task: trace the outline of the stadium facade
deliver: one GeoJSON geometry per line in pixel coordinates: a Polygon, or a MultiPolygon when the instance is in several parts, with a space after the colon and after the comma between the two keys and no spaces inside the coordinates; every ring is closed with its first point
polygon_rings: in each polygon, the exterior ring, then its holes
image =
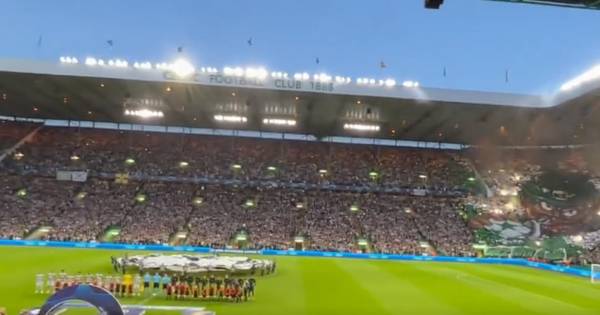
{"type": "Polygon", "coordinates": [[[62,57],[61,62],[50,63],[21,60],[0,60],[0,116],[36,119],[172,126],[207,129],[245,130],[267,134],[271,132],[310,135],[320,139],[327,137],[354,137],[396,141],[400,140],[463,145],[539,146],[548,145],[591,144],[597,141],[598,97],[600,85],[591,72],[565,83],[554,95],[530,95],[428,88],[413,81],[398,82],[389,78],[352,78],[322,74],[268,72],[262,68],[231,68],[195,67],[191,65],[136,63],[132,65],[123,60],[108,61],[92,58],[81,60],[74,57],[62,57]]]}

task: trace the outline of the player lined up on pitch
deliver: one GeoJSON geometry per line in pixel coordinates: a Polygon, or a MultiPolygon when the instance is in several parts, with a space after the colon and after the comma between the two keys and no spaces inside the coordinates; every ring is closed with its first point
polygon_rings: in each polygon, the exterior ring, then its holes
{"type": "Polygon", "coordinates": [[[35,294],[52,294],[70,286],[81,284],[89,284],[103,288],[119,297],[135,297],[149,295],[155,296],[160,295],[168,299],[183,300],[193,299],[216,300],[239,302],[251,299],[255,295],[256,282],[255,278],[230,278],[227,274],[222,278],[213,275],[209,276],[205,275],[201,277],[182,274],[173,276],[156,273],[152,275],[148,272],[143,275],[138,274],[108,275],[101,274],[71,275],[63,273],[36,274],[36,285],[35,294]]]}

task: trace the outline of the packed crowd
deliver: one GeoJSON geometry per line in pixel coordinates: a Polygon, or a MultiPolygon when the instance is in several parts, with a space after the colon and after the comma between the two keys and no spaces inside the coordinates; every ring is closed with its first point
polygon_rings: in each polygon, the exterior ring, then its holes
{"type": "Polygon", "coordinates": [[[398,149],[378,146],[256,139],[246,138],[118,131],[91,129],[56,128],[44,127],[11,158],[3,160],[4,167],[10,170],[37,170],[39,174],[54,176],[56,170],[88,170],[94,173],[111,173],[124,172],[154,176],[184,176],[218,179],[263,180],[273,179],[293,183],[325,183],[355,186],[359,185],[414,188],[425,187],[438,190],[461,190],[470,172],[463,158],[456,153],[443,151],[398,149]]]}
{"type": "MultiPolygon", "coordinates": [[[[338,251],[356,251],[362,249],[358,241],[366,241],[370,251],[390,253],[441,253],[455,255],[471,255],[472,233],[458,213],[466,199],[477,199],[489,209],[503,209],[518,193],[520,184],[538,174],[543,163],[533,163],[531,158],[512,151],[500,152],[473,151],[466,154],[439,150],[398,149],[379,146],[260,139],[181,134],[45,127],[33,124],[1,123],[0,128],[0,148],[6,151],[29,134],[34,135],[0,162],[0,237],[24,238],[43,227],[49,227],[39,237],[60,240],[100,241],[110,228],[118,230],[115,241],[134,243],[179,243],[223,247],[233,244],[236,234],[247,233],[249,248],[294,248],[294,237],[303,237],[305,248],[338,251]],[[459,197],[434,197],[427,193],[377,193],[364,187],[421,188],[439,191],[460,191],[459,197]],[[56,172],[62,170],[85,170],[90,176],[85,182],[56,181],[56,172]],[[481,181],[487,187],[488,197],[467,196],[469,184],[481,181]],[[330,184],[356,187],[364,193],[349,192],[324,185],[308,187],[313,184],[330,184]],[[130,175],[129,183],[116,183],[114,178],[123,172],[130,175]],[[258,181],[268,185],[249,185],[258,181]]],[[[576,158],[541,154],[549,161],[564,160],[571,169],[576,158]]]]}
{"type": "Polygon", "coordinates": [[[0,120],[0,155],[1,155],[26,136],[31,132],[40,126],[39,124],[27,123],[15,122],[3,120],[0,120]]]}
{"type": "Polygon", "coordinates": [[[3,176],[0,180],[2,191],[0,197],[0,237],[17,238],[27,237],[43,226],[47,229],[36,237],[54,240],[100,241],[111,227],[119,227],[120,233],[113,239],[120,242],[161,244],[177,242],[176,237],[182,233],[186,244],[219,247],[234,245],[236,233],[243,232],[249,236],[246,246],[253,248],[293,248],[296,235],[305,237],[305,248],[338,251],[357,251],[361,249],[358,244],[359,238],[368,240],[372,251],[391,253],[435,253],[421,246],[424,242],[447,254],[468,255],[471,235],[465,223],[456,215],[459,199],[405,196],[386,194],[377,195],[323,191],[294,191],[275,188],[265,189],[206,186],[184,183],[134,182],[124,185],[93,178],[84,183],[60,182],[50,178],[23,176],[3,176]]]}

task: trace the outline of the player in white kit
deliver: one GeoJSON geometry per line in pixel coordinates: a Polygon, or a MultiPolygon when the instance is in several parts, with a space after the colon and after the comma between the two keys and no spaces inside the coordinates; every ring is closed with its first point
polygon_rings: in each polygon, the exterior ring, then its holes
{"type": "Polygon", "coordinates": [[[36,294],[40,294],[44,293],[45,285],[45,278],[43,274],[37,274],[36,277],[36,283],[35,292],[36,294]]]}

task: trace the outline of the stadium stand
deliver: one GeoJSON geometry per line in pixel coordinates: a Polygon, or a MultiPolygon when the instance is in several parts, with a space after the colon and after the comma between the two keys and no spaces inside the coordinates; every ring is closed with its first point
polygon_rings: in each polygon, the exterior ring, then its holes
{"type": "Polygon", "coordinates": [[[147,176],[200,176],[216,179],[262,180],[276,178],[289,183],[326,183],[351,186],[376,184],[399,188],[411,188],[422,187],[442,191],[461,190],[464,179],[469,174],[469,170],[459,155],[448,151],[402,150],[369,146],[248,139],[243,138],[114,131],[87,129],[74,130],[67,128],[44,128],[37,133],[34,138],[18,151],[27,158],[5,161],[5,166],[12,169],[36,171],[36,174],[54,176],[56,170],[85,169],[95,173],[114,173],[126,171],[132,174],[143,174],[147,176]],[[126,159],[133,159],[135,163],[123,168],[126,159]],[[181,162],[187,163],[190,167],[182,167],[181,162]],[[370,172],[376,172],[376,177],[370,176],[370,172]],[[269,166],[276,168],[269,171],[269,166]]]}
{"type": "MultiPolygon", "coordinates": [[[[510,245],[530,238],[597,231],[596,214],[587,208],[594,193],[584,198],[560,199],[564,195],[583,195],[590,192],[586,183],[594,174],[582,160],[582,151],[517,151],[488,152],[484,149],[459,151],[389,148],[379,146],[215,136],[76,128],[43,127],[12,122],[2,125],[2,147],[12,147],[27,135],[31,135],[1,162],[2,207],[0,228],[4,237],[58,240],[103,241],[149,244],[188,244],[221,248],[231,246],[257,249],[272,248],[276,249],[297,248],[296,238],[302,239],[302,248],[315,250],[468,256],[475,255],[473,244],[481,241],[489,245],[510,245]],[[57,171],[84,171],[89,178],[80,182],[56,181],[57,171]],[[561,192],[560,179],[569,178],[581,192],[561,192]],[[572,175],[550,174],[544,170],[555,167],[572,175]],[[240,234],[248,235],[242,244],[235,239],[240,234]]],[[[489,247],[486,256],[563,259],[565,247],[550,247],[541,252],[533,246],[489,247]]],[[[598,240],[589,234],[583,259],[598,261],[598,240]]]]}
{"type": "Polygon", "coordinates": [[[306,236],[307,248],[337,251],[359,251],[358,239],[369,239],[371,251],[401,253],[419,253],[431,251],[420,243],[429,244],[446,254],[469,255],[470,231],[457,213],[464,191],[453,172],[470,173],[459,154],[441,151],[389,149],[366,146],[277,141],[220,137],[192,136],[85,129],[45,128],[2,162],[6,175],[2,178],[4,214],[7,218],[3,233],[5,237],[20,238],[27,237],[41,227],[50,227],[42,237],[48,239],[99,241],[106,230],[117,225],[120,231],[116,241],[136,243],[169,243],[178,232],[186,235],[185,243],[218,247],[229,245],[237,232],[244,231],[250,235],[249,248],[292,248],[294,236],[306,236]],[[450,192],[456,190],[459,196],[435,197],[412,196],[409,189],[400,194],[378,193],[367,188],[381,187],[427,189],[450,192]],[[83,183],[59,182],[53,178],[60,170],[87,170],[91,178],[83,183]],[[363,192],[347,192],[336,189],[336,185],[351,186],[357,183],[367,189],[363,192]],[[113,182],[116,175],[127,172],[132,180],[124,185],[113,182]],[[202,185],[187,182],[191,177],[214,180],[202,185]],[[270,185],[254,186],[255,181],[264,181],[270,185]],[[181,155],[173,154],[174,146],[181,148],[181,155]],[[299,184],[292,189],[278,183],[299,184]],[[317,189],[302,184],[326,185],[317,189]],[[276,165],[276,171],[268,171],[270,165],[276,165]],[[377,170],[377,176],[368,176],[372,170],[377,170]],[[126,164],[125,159],[133,159],[135,163],[126,164]],[[188,162],[184,168],[180,161],[188,162]]]}

